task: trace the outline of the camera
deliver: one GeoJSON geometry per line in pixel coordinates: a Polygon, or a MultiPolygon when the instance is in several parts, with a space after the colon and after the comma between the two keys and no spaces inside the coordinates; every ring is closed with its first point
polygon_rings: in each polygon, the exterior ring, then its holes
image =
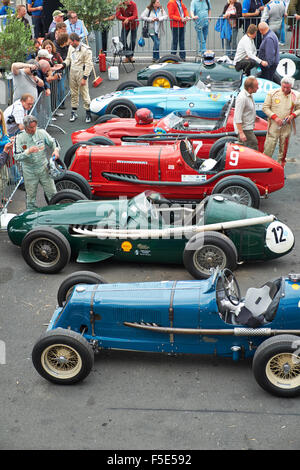
{"type": "Polygon", "coordinates": [[[8,123],[6,124],[11,124],[15,123],[15,117],[13,115],[9,115],[6,122],[8,123]]]}

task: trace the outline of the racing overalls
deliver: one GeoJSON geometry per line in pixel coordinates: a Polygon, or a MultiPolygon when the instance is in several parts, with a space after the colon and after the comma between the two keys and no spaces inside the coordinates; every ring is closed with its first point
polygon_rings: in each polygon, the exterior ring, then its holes
{"type": "Polygon", "coordinates": [[[71,44],[69,47],[67,56],[64,62],[65,62],[66,66],[70,66],[70,79],[71,105],[72,109],[77,109],[79,104],[79,93],[81,94],[83,101],[85,110],[89,110],[90,104],[90,97],[89,93],[88,80],[87,80],[85,85],[82,86],[81,83],[82,78],[88,79],[92,69],[93,64],[92,59],[92,50],[87,45],[80,43],[78,47],[74,48],[71,44]]]}

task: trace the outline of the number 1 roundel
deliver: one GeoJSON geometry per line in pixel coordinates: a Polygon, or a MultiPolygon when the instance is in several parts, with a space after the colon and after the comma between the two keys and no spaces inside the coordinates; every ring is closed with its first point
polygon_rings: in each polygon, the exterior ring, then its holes
{"type": "Polygon", "coordinates": [[[294,243],[294,236],[292,231],[284,224],[278,221],[274,221],[267,227],[266,236],[266,245],[271,252],[278,253],[284,253],[288,251],[293,247],[294,243]]]}
{"type": "Polygon", "coordinates": [[[284,58],[280,60],[276,69],[277,73],[282,77],[286,75],[290,77],[293,77],[296,71],[296,66],[292,59],[286,58],[284,58]]]}

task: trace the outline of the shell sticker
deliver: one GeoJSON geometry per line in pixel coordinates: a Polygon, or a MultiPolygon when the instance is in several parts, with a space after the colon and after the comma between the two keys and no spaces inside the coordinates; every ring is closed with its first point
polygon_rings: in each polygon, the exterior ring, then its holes
{"type": "Polygon", "coordinates": [[[275,99],[275,103],[278,104],[280,103],[280,99],[276,98],[278,99],[275,99]]]}
{"type": "Polygon", "coordinates": [[[121,245],[121,249],[125,252],[127,252],[131,251],[132,247],[132,244],[128,241],[124,241],[121,245]]]}
{"type": "Polygon", "coordinates": [[[221,95],[220,93],[212,93],[208,95],[210,96],[209,97],[214,101],[220,100],[219,99],[221,95]]]}
{"type": "Polygon", "coordinates": [[[292,284],[291,288],[292,286],[292,289],[296,290],[300,289],[300,288],[299,284],[292,284]]]}

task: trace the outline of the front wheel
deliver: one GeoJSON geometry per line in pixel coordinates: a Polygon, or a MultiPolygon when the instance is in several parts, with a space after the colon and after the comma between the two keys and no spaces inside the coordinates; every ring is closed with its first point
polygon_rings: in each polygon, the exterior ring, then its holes
{"type": "Polygon", "coordinates": [[[212,274],[212,270],[218,267],[221,271],[227,268],[232,271],[236,268],[238,257],[236,248],[233,242],[225,235],[218,232],[207,231],[193,236],[186,245],[183,254],[183,261],[184,265],[190,274],[197,279],[207,278],[212,274]]]}
{"type": "Polygon", "coordinates": [[[140,83],[136,81],[125,81],[118,85],[118,88],[117,86],[116,91],[120,91],[132,89],[142,87],[141,83],[140,83]]]}
{"type": "Polygon", "coordinates": [[[59,328],[55,330],[46,331],[40,338],[34,346],[32,353],[32,359],[34,367],[41,376],[51,382],[58,384],[68,385],[76,383],[83,380],[90,372],[93,366],[94,360],[93,350],[85,338],[79,333],[69,330],[59,328]]]}
{"type": "Polygon", "coordinates": [[[257,382],[263,389],[272,394],[277,396],[286,398],[295,397],[300,395],[300,338],[293,335],[280,335],[276,337],[269,338],[259,345],[255,353],[253,361],[253,370],[254,376],[257,382]]]}
{"type": "Polygon", "coordinates": [[[81,200],[87,200],[87,197],[82,193],[78,191],[70,189],[66,189],[56,193],[51,199],[49,202],[49,205],[64,204],[75,202],[81,200]]]}
{"type": "Polygon", "coordinates": [[[28,232],[24,238],[21,245],[22,254],[24,259],[29,266],[36,271],[46,274],[52,274],[61,271],[70,260],[71,252],[70,244],[64,235],[54,228],[48,227],[38,227],[28,232]]]}
{"type": "Polygon", "coordinates": [[[159,70],[160,71],[156,71],[151,74],[147,81],[147,85],[150,86],[166,88],[171,88],[175,86],[177,86],[177,81],[175,76],[171,73],[167,71],[159,70]]]}
{"type": "Polygon", "coordinates": [[[253,207],[258,209],[260,205],[260,194],[258,189],[256,185],[248,178],[240,176],[230,176],[224,178],[217,183],[214,188],[211,194],[223,194],[227,195],[231,197],[238,203],[253,207]]]}
{"type": "Polygon", "coordinates": [[[55,180],[55,185],[58,192],[66,189],[70,189],[78,191],[84,194],[87,199],[92,199],[92,192],[89,184],[85,178],[81,175],[75,172],[71,171],[67,171],[63,178],[55,180]]]}

